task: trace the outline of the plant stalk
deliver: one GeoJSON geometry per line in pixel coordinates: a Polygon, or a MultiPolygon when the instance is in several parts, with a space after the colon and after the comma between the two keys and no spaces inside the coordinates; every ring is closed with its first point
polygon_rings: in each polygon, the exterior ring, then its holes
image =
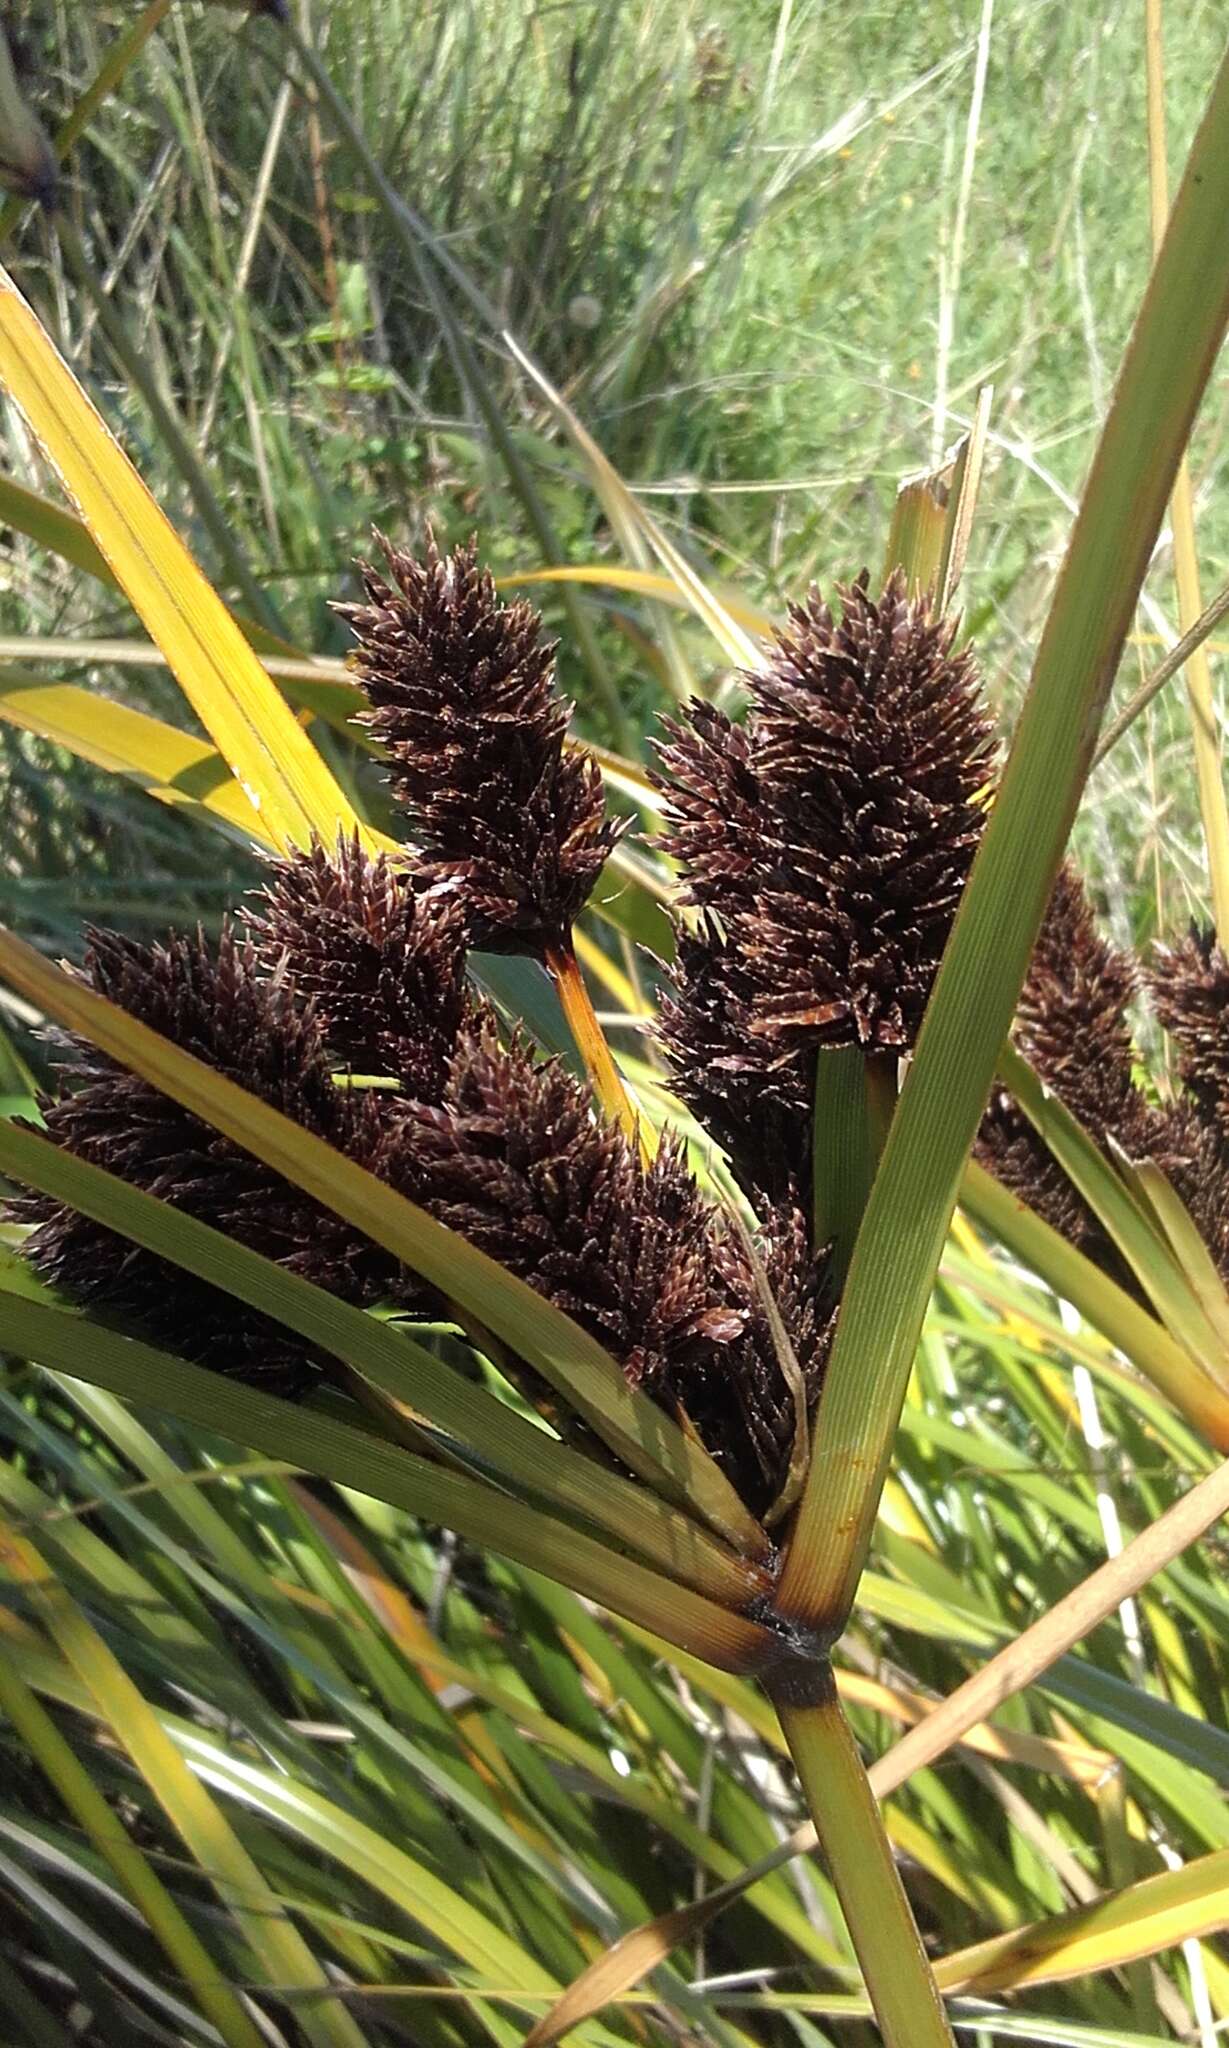
{"type": "Polygon", "coordinates": [[[857,1745],[839,1699],[830,1665],[825,1662],[805,1705],[777,1696],[774,1701],[796,1766],[824,1856],[832,1875],[886,2048],[954,2048],[954,2040],[857,1745]]]}
{"type": "Polygon", "coordinates": [[[597,1099],[606,1116],[621,1128],[630,1145],[637,1149],[646,1168],[651,1164],[652,1154],[645,1136],[643,1122],[631,1102],[599,1023],[575,955],[571,948],[566,951],[551,949],[546,964],[553,980],[570,1030],[597,1099]]]}
{"type": "Polygon", "coordinates": [[[843,1287],[857,1235],[886,1138],[896,1100],[896,1059],[879,1056],[867,1057],[857,1045],[819,1052],[816,1064],[813,1141],[813,1228],[815,1244],[832,1244],[832,1269],[837,1288],[843,1287]]]}

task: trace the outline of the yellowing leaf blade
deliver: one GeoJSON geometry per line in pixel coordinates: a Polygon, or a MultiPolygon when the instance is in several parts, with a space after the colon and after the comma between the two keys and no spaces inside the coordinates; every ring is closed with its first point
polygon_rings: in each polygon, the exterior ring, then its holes
{"type": "Polygon", "coordinates": [[[0,379],[26,417],[92,537],[275,843],[306,845],[314,829],[331,844],[340,825],[351,830],[357,819],[334,779],[231,618],[8,276],[0,269],[0,379]]]}

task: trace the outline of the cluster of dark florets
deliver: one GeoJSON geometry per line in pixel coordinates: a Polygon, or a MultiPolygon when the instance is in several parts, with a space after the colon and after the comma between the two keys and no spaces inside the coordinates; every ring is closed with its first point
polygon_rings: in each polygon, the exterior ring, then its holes
{"type": "MultiPolygon", "coordinates": [[[[751,1237],[701,1192],[672,1139],[649,1162],[565,1068],[508,1033],[466,977],[470,948],[519,953],[574,970],[571,931],[618,839],[594,759],[566,742],[570,708],[555,689],[554,656],[529,605],[502,603],[471,547],[417,560],[380,540],[388,576],[364,567],[365,603],[339,607],[358,639],[353,663],[414,854],[371,854],[357,837],[298,851],[272,865],[265,890],[212,945],[199,933],[147,945],[93,930],[82,971],[95,990],[412,1199],[564,1310],[605,1345],[626,1373],[707,1444],[756,1513],[778,1501],[796,1438],[798,1393],[815,1400],[834,1324],[827,1254],[810,1225],[812,1124],[819,1062],[841,1050],[891,1065],[913,1047],[983,827],[995,748],[971,653],[898,574],[873,598],[866,576],[839,592],[839,617],[812,591],[746,686],[750,707],[741,722],[698,700],[659,748],[667,851],[682,876],[675,953],[662,992],[659,1043],[679,1094],[726,1156],[755,1216],[751,1237]]],[[[1155,952],[1149,970],[1103,940],[1077,875],[1059,875],[1019,1007],[1016,1037],[1028,1060],[1101,1146],[1163,1167],[1229,1279],[1229,960],[1207,932],[1155,952]],[[1176,1050],[1182,1096],[1161,1105],[1137,1084],[1129,1011],[1145,988],[1176,1050]]],[[[354,1304],[439,1316],[450,1306],[390,1253],[164,1095],[84,1042],[68,1043],[50,1138],[354,1304]]],[[[297,1397],[330,1365],[267,1317],[42,1195],[17,1202],[33,1263],[68,1295],[190,1357],[297,1397]]],[[[1125,1285],[1133,1284],[1111,1241],[1007,1093],[997,1091],[984,1118],[978,1152],[1005,1183],[1125,1285]]]]}
{"type": "Polygon", "coordinates": [[[955,623],[934,616],[926,598],[909,599],[903,576],[894,575],[876,600],[865,577],[842,591],[839,621],[816,592],[796,606],[762,673],[746,676],[749,714],[738,724],[707,703],[696,703],[659,750],[667,826],[661,843],[682,870],[682,902],[698,914],[680,930],[673,985],[662,1006],[662,1044],[679,1092],[725,1149],[745,1185],[778,1198],[790,1186],[805,1188],[816,1061],[833,1049],[856,1046],[869,1057],[897,1058],[912,1048],[982,830],[995,746],[970,652],[954,650],[955,623]]]}
{"type": "MultiPolygon", "coordinates": [[[[757,1512],[772,1505],[789,1462],[796,1421],[792,1379],[779,1360],[753,1257],[667,1141],[649,1166],[559,1061],[538,1059],[466,982],[466,952],[473,944],[545,954],[568,944],[570,928],[614,842],[592,760],[562,746],[567,710],[552,693],[551,659],[527,606],[502,606],[469,549],[416,564],[387,548],[392,586],[367,573],[369,605],[350,610],[372,723],[419,844],[412,859],[369,854],[356,839],[302,850],[272,864],[265,890],[214,945],[199,933],[148,946],[92,931],[82,973],[97,991],[337,1148],[507,1266],[600,1339],[632,1379],[700,1435],[757,1512]]],[[[448,1306],[386,1251],[204,1123],[82,1042],[65,1051],[62,1094],[46,1111],[54,1141],[228,1233],[349,1302],[440,1315],[448,1306]]],[[[269,1319],[45,1196],[18,1203],[35,1265],[70,1296],[188,1357],[295,1396],[330,1366],[269,1319]]],[[[759,1249],[805,1382],[814,1396],[831,1328],[823,1270],[787,1205],[766,1209],[759,1249]]]]}
{"type": "Polygon", "coordinates": [[[554,687],[554,649],[542,640],[542,620],[527,603],[500,604],[490,574],[478,567],[473,545],[442,556],[432,540],[422,562],[380,538],[390,582],[367,564],[362,569],[368,603],[338,606],[358,638],[354,669],[369,704],[363,720],[388,752],[392,789],[405,811],[424,883],[452,893],[464,909],[470,943],[486,950],[538,955],[567,948],[570,931],[619,835],[619,825],[606,817],[600,772],[591,756],[563,745],[572,707],[554,687]]]}
{"type": "MultiPolygon", "coordinates": [[[[1157,946],[1147,967],[1103,938],[1079,874],[1067,863],[1058,876],[1020,1000],[1016,1042],[1042,1079],[1103,1149],[1160,1165],[1187,1206],[1222,1275],[1229,1277],[1229,964],[1212,934],[1197,928],[1173,948],[1157,946]],[[1159,1103],[1138,1082],[1130,1021],[1130,1005],[1147,997],[1175,1049],[1182,1089],[1175,1101],[1159,1103]]],[[[978,1155],[1005,1185],[1121,1284],[1135,1284],[1106,1233],[1006,1090],[996,1090],[979,1135],[978,1155]]]]}

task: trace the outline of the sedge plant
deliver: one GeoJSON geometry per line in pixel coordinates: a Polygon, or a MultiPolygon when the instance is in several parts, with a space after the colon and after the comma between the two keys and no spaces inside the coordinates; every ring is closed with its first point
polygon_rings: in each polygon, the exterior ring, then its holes
{"type": "MultiPolygon", "coordinates": [[[[697,1179],[681,1136],[632,1109],[578,968],[572,929],[620,850],[596,763],[572,745],[539,621],[525,603],[503,604],[471,547],[416,557],[389,544],[348,618],[353,671],[405,830],[390,842],[367,826],[139,485],[11,285],[0,300],[0,375],[75,497],[91,535],[177,674],[235,780],[267,880],[212,943],[189,931],[143,944],[95,929],[81,974],[54,969],[12,934],[0,935],[4,978],[69,1036],[43,1126],[0,1131],[0,1167],[27,1190],[13,1209],[38,1281],[0,1293],[4,1345],[439,1523],[618,1613],[704,1667],[754,1680],[777,1710],[888,2048],[951,2042],[951,2025],[834,1678],[831,1654],[851,1615],[937,1261],[976,1140],[981,1172],[1144,1324],[1139,1362],[1195,1417],[1225,1427],[1223,1206],[1228,1053],[1219,1033],[1226,961],[1209,933],[1158,957],[1148,972],[1158,1015],[1178,1044],[1185,1099],[1160,1112],[1135,1089],[1122,1019],[1135,972],[1101,944],[1061,857],[1148,558],[1229,313],[1229,67],[1217,80],[1125,360],[1008,757],[1000,771],[974,661],[930,586],[864,576],[803,598],[743,685],[751,704],[740,721],[698,700],[664,733],[655,770],[661,839],[680,876],[659,1043],[673,1089],[733,1178],[721,1201],[697,1179]],[[591,1086],[535,1050],[467,970],[486,953],[526,955],[554,977],[591,1086]]],[[[200,1959],[142,1876],[140,1897],[188,1968],[200,1959]]],[[[10,1702],[67,1785],[72,1772],[17,1687],[10,1702]]],[[[8,1561],[37,1582],[37,1562],[10,1545],[8,1561]]]]}

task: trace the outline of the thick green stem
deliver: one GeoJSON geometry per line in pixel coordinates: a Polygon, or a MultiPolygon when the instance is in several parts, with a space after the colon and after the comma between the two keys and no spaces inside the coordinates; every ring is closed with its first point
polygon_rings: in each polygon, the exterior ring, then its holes
{"type": "Polygon", "coordinates": [[[953,2048],[954,2040],[857,1746],[837,1694],[830,1666],[823,1666],[803,1705],[778,1695],[775,1702],[825,1858],[836,1887],[886,2048],[953,2048]]]}

